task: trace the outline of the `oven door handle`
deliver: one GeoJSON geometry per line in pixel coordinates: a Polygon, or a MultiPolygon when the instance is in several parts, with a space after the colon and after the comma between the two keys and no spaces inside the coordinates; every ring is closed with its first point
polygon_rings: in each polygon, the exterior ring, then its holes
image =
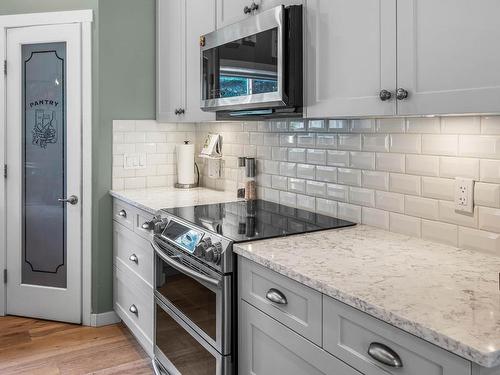
{"type": "Polygon", "coordinates": [[[199,281],[208,283],[216,287],[216,288],[220,288],[221,281],[199,273],[175,261],[164,255],[161,249],[151,240],[151,245],[155,251],[158,256],[169,265],[174,268],[178,271],[183,273],[196,279],[199,281]]]}

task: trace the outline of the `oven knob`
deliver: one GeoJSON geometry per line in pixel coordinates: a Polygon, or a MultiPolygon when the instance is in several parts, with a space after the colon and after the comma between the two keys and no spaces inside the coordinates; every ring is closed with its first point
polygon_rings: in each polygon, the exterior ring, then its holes
{"type": "Polygon", "coordinates": [[[204,258],[207,250],[211,245],[211,240],[210,238],[206,238],[206,239],[200,241],[197,246],[196,246],[194,251],[194,255],[198,257],[204,258]]]}
{"type": "Polygon", "coordinates": [[[169,220],[165,218],[165,219],[156,220],[154,223],[153,232],[156,234],[160,234],[163,232],[167,225],[169,221],[169,220]]]}
{"type": "Polygon", "coordinates": [[[215,243],[206,250],[205,257],[206,260],[213,263],[217,265],[220,263],[222,250],[222,246],[220,242],[216,242],[218,243],[215,243]]]}

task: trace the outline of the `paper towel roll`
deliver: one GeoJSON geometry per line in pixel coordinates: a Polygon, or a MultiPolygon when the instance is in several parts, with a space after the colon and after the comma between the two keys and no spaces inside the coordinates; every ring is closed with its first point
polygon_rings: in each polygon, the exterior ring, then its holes
{"type": "Polygon", "coordinates": [[[195,148],[194,144],[182,144],[177,146],[177,164],[178,184],[193,184],[196,182],[194,166],[194,156],[195,148]]]}

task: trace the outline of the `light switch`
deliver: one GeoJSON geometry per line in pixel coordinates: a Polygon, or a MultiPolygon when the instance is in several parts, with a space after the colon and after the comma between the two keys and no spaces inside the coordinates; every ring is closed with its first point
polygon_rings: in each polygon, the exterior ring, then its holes
{"type": "Polygon", "coordinates": [[[142,169],[146,168],[146,163],[147,157],[145,153],[133,153],[129,154],[124,154],[124,169],[142,169]]]}

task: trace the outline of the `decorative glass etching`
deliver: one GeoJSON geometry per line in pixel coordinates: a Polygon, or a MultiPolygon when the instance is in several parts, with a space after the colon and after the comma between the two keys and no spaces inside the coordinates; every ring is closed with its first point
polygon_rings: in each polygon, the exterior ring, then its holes
{"type": "Polygon", "coordinates": [[[22,45],[23,125],[23,245],[22,284],[29,284],[65,288],[67,283],[66,272],[66,206],[57,200],[66,196],[66,149],[65,138],[66,122],[65,107],[66,43],[55,43],[22,45]]]}

